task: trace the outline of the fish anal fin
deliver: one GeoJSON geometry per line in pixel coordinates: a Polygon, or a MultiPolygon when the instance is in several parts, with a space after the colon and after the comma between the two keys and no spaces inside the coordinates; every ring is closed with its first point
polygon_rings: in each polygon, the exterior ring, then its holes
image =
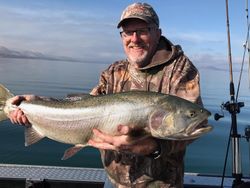
{"type": "Polygon", "coordinates": [[[76,145],[67,149],[64,153],[63,158],[62,156],[62,160],[65,160],[71,157],[81,150],[81,149],[85,147],[85,145],[77,144],[79,145],[76,145]]]}
{"type": "Polygon", "coordinates": [[[26,126],[25,129],[25,146],[28,146],[33,144],[44,138],[46,136],[44,136],[39,133],[33,128],[31,127],[33,126],[26,126]]]}

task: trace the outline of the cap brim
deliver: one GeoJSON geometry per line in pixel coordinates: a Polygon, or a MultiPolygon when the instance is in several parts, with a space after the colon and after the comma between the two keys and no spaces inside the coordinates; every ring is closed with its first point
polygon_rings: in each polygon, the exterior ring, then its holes
{"type": "Polygon", "coordinates": [[[137,16],[133,16],[131,17],[125,18],[120,21],[117,26],[117,28],[119,28],[127,21],[131,19],[139,19],[145,21],[146,23],[150,23],[150,21],[148,19],[137,16]]]}

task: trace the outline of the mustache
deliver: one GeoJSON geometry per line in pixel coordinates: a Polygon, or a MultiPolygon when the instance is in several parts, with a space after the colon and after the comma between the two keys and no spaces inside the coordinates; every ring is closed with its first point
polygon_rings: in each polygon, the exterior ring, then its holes
{"type": "Polygon", "coordinates": [[[146,48],[146,45],[143,43],[132,43],[127,46],[130,48],[135,47],[146,48]]]}

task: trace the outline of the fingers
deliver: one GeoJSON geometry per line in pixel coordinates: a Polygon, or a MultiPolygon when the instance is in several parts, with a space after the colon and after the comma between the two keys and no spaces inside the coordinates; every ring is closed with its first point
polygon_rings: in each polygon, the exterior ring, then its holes
{"type": "Polygon", "coordinates": [[[93,139],[89,140],[88,144],[99,149],[113,150],[117,150],[116,146],[113,145],[113,138],[107,134],[104,133],[97,129],[93,129],[93,134],[94,134],[96,138],[94,141],[93,139]]]}
{"type": "Polygon", "coordinates": [[[129,153],[131,153],[139,155],[148,155],[152,153],[152,152],[156,150],[157,146],[157,144],[155,140],[151,137],[146,137],[148,138],[141,139],[137,142],[131,145],[122,145],[119,149],[124,152],[129,153]]]}
{"type": "Polygon", "coordinates": [[[29,122],[27,118],[21,109],[17,108],[17,109],[13,111],[10,113],[10,117],[9,117],[11,121],[13,124],[17,124],[22,125],[29,124],[29,122]]]}
{"type": "MultiPolygon", "coordinates": [[[[16,108],[14,111],[10,112],[9,116],[10,120],[13,124],[25,125],[30,123],[29,122],[26,116],[20,108],[16,108]]],[[[32,95],[25,95],[21,96],[16,96],[11,99],[11,104],[18,106],[22,103],[21,102],[25,100],[28,101],[32,100],[35,97],[32,95]]]]}
{"type": "Polygon", "coordinates": [[[93,132],[94,134],[100,141],[105,142],[112,144],[116,146],[119,146],[123,144],[128,144],[127,138],[128,138],[127,134],[129,133],[129,129],[128,126],[119,125],[118,132],[122,134],[116,136],[105,133],[97,129],[93,129],[93,132]]]}
{"type": "Polygon", "coordinates": [[[30,101],[37,99],[41,98],[40,97],[35,95],[23,95],[22,98],[23,96],[23,100],[30,101]]]}
{"type": "Polygon", "coordinates": [[[108,143],[102,142],[98,142],[93,140],[89,140],[88,144],[94,147],[99,149],[112,150],[117,150],[117,148],[113,145],[108,143]]]}
{"type": "Polygon", "coordinates": [[[121,133],[125,133],[124,134],[116,136],[110,135],[101,131],[97,129],[93,129],[94,138],[90,140],[89,140],[88,144],[92,146],[99,149],[110,150],[115,150],[120,152],[131,153],[141,155],[147,155],[153,152],[157,146],[157,144],[153,137],[140,137],[135,140],[133,140],[129,139],[129,135],[126,135],[131,131],[127,126],[119,125],[118,131],[121,133]]]}
{"type": "Polygon", "coordinates": [[[94,135],[98,138],[99,142],[103,142],[112,143],[114,142],[114,138],[112,136],[100,131],[101,130],[95,129],[93,129],[93,131],[94,135]]]}
{"type": "Polygon", "coordinates": [[[130,130],[129,126],[122,125],[118,125],[117,130],[118,132],[125,135],[129,134],[130,130]]]}
{"type": "Polygon", "coordinates": [[[21,96],[16,96],[11,99],[11,101],[12,99],[11,104],[19,106],[22,101],[30,101],[35,99],[39,97],[38,96],[32,95],[19,95],[21,96]]]}
{"type": "Polygon", "coordinates": [[[19,106],[17,105],[20,105],[21,101],[24,100],[23,96],[16,96],[11,99],[11,104],[19,106]]]}
{"type": "Polygon", "coordinates": [[[127,137],[129,136],[125,135],[115,136],[107,134],[97,129],[93,129],[94,139],[89,140],[89,145],[90,145],[97,148],[102,149],[115,150],[119,150],[119,147],[125,144],[128,145],[130,144],[126,141],[128,140],[127,137]]]}

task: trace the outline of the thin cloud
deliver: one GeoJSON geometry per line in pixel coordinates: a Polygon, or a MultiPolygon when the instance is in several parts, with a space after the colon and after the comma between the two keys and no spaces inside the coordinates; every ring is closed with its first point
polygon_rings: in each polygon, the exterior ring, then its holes
{"type": "MultiPolygon", "coordinates": [[[[229,66],[228,57],[227,55],[219,54],[210,54],[206,53],[208,54],[194,54],[190,56],[190,58],[195,65],[200,69],[204,69],[204,70],[208,69],[218,71],[229,71],[229,66]]],[[[232,63],[233,69],[234,72],[238,72],[241,70],[242,62],[242,58],[237,57],[232,59],[232,63]]],[[[245,61],[243,65],[243,70],[246,71],[247,71],[248,65],[247,66],[245,61]]]]}
{"type": "MultiPolygon", "coordinates": [[[[18,50],[38,51],[44,54],[50,54],[58,56],[64,56],[83,59],[101,59],[107,61],[113,61],[117,59],[124,58],[124,54],[121,43],[118,31],[116,28],[116,23],[119,19],[120,13],[128,2],[121,2],[117,3],[118,7],[114,10],[106,9],[107,6],[114,6],[114,2],[105,3],[105,6],[96,6],[96,2],[91,3],[79,1],[78,3],[72,3],[57,1],[57,4],[50,2],[33,1],[25,5],[21,4],[14,6],[2,3],[0,9],[0,17],[1,21],[0,30],[0,45],[4,46],[11,49],[18,50]],[[82,6],[75,7],[79,2],[82,6]]],[[[202,24],[192,26],[192,28],[187,28],[184,30],[177,29],[176,26],[171,26],[171,21],[165,29],[164,15],[166,12],[164,8],[164,12],[158,11],[163,14],[160,18],[162,19],[161,26],[163,29],[163,34],[176,44],[181,44],[185,53],[189,56],[196,56],[193,54],[212,54],[223,53],[227,54],[227,43],[225,33],[220,33],[221,30],[206,30],[201,26],[202,24]]],[[[232,39],[233,48],[236,42],[239,44],[240,39],[232,39]]],[[[184,23],[188,23],[183,19],[184,23]]],[[[170,19],[168,16],[166,19],[170,19]]]]}
{"type": "Polygon", "coordinates": [[[72,56],[78,58],[88,58],[92,56],[96,58],[114,58],[115,54],[120,54],[122,49],[116,50],[120,42],[118,33],[115,28],[115,23],[108,20],[111,20],[101,14],[95,14],[90,10],[83,11],[59,10],[53,11],[49,9],[35,9],[33,10],[21,8],[1,7],[0,10],[0,17],[5,18],[1,23],[1,30],[0,37],[1,45],[7,47],[21,50],[25,49],[39,51],[43,53],[50,54],[72,56]]]}
{"type": "Polygon", "coordinates": [[[185,42],[200,44],[213,43],[220,44],[225,42],[225,38],[224,33],[220,33],[208,32],[197,32],[188,31],[184,32],[176,32],[172,33],[172,34],[176,40],[179,40],[185,42]]]}

